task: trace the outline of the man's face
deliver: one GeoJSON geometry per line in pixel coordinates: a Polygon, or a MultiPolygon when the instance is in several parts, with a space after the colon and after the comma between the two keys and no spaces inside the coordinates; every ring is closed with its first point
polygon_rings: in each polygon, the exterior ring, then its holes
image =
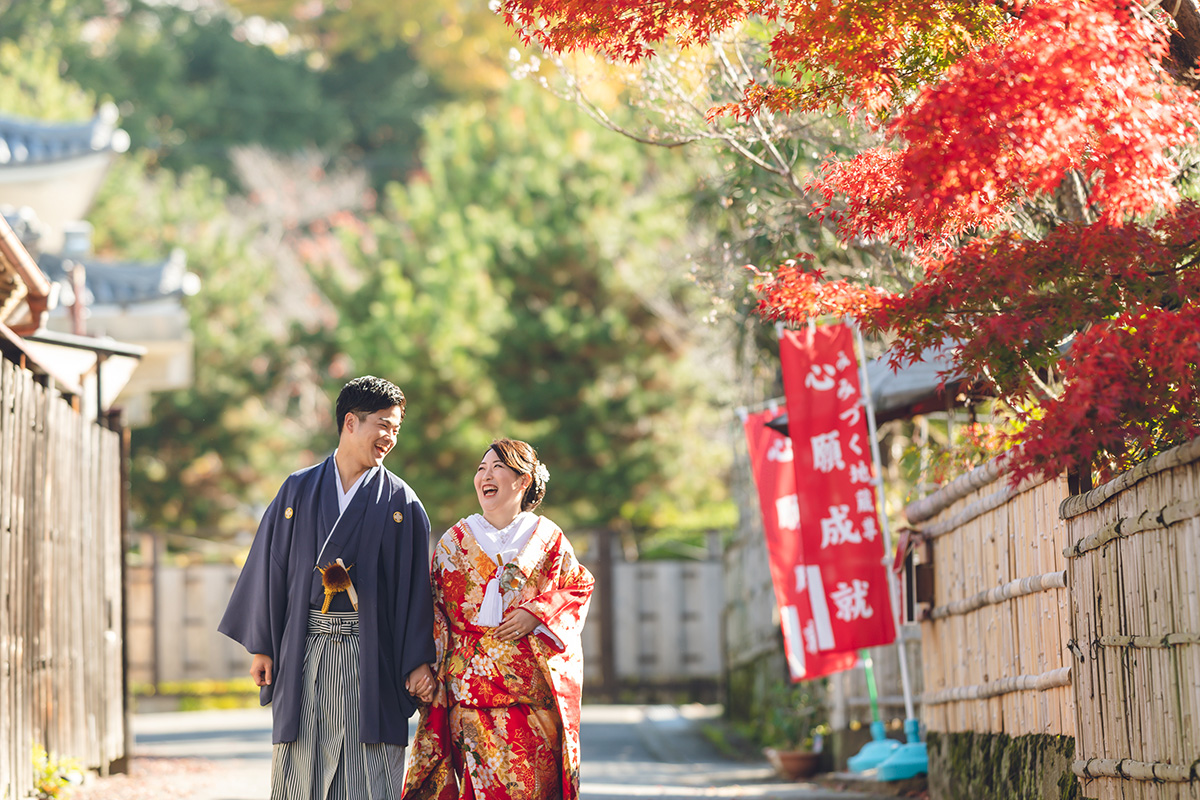
{"type": "Polygon", "coordinates": [[[351,456],[359,466],[365,469],[381,465],[385,457],[394,446],[401,423],[402,415],[398,405],[371,413],[361,420],[353,413],[347,413],[343,425],[343,430],[339,440],[339,451],[351,456]]]}

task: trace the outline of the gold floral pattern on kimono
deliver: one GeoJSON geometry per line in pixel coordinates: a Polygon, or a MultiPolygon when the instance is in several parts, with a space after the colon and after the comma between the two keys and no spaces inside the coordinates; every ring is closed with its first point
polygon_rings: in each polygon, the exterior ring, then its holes
{"type": "Polygon", "coordinates": [[[501,568],[482,550],[464,520],[443,535],[435,551],[432,567],[439,687],[434,703],[422,709],[406,782],[405,798],[444,800],[540,800],[544,798],[579,798],[579,721],[583,667],[580,637],[594,583],[591,574],[579,563],[561,528],[542,516],[525,549],[501,568]],[[487,584],[498,572],[504,609],[523,608],[535,616],[554,636],[534,632],[514,642],[499,641],[493,635],[495,628],[475,624],[487,584]]]}

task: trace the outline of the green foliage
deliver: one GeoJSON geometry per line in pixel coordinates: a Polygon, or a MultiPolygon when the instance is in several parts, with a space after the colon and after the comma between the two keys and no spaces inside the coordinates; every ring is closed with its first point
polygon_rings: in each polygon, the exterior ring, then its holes
{"type": "Polygon", "coordinates": [[[368,170],[375,185],[381,188],[389,181],[406,179],[414,164],[421,135],[420,116],[434,104],[448,99],[446,93],[430,80],[428,73],[414,58],[407,46],[398,45],[377,52],[363,61],[343,54],[335,57],[320,76],[325,113],[342,118],[351,132],[339,146],[339,151],[352,156],[368,170]]]}
{"type": "Polygon", "coordinates": [[[377,177],[377,183],[404,177],[412,164],[419,133],[417,118],[422,110],[445,95],[402,42],[374,51],[369,57],[333,56],[298,48],[287,40],[272,45],[252,42],[247,28],[228,13],[133,0],[126,11],[116,15],[99,2],[68,3],[58,0],[45,4],[18,2],[0,22],[0,75],[19,79],[25,99],[15,107],[0,84],[0,109],[44,119],[77,119],[91,117],[95,98],[110,98],[119,105],[134,150],[152,150],[153,162],[180,174],[201,165],[230,184],[235,177],[227,154],[233,146],[257,144],[280,153],[314,146],[361,160],[377,177]],[[82,112],[77,101],[60,112],[60,72],[65,72],[70,87],[87,101],[82,112]]]}
{"type": "Polygon", "coordinates": [[[257,697],[258,689],[249,677],[220,680],[165,681],[158,684],[133,682],[130,687],[131,694],[135,696],[150,697],[161,695],[190,695],[201,696],[243,694],[252,693],[257,697]]]}
{"type": "Polygon", "coordinates": [[[750,283],[752,274],[745,266],[777,264],[801,252],[814,253],[823,270],[832,275],[874,275],[881,281],[893,284],[890,274],[883,273],[867,242],[839,243],[831,227],[806,214],[810,200],[804,196],[796,176],[812,170],[825,154],[847,152],[860,136],[847,125],[816,115],[795,123],[795,138],[782,152],[793,173],[786,177],[758,166],[772,161],[769,147],[748,137],[743,149],[755,160],[730,152],[711,154],[707,160],[702,152],[689,153],[692,159],[705,165],[701,189],[692,196],[692,222],[709,234],[712,245],[694,257],[692,269],[699,285],[715,298],[713,316],[730,325],[734,336],[730,350],[738,359],[740,390],[736,403],[783,395],[776,331],[755,312],[760,300],[750,283]]]}
{"type": "Polygon", "coordinates": [[[813,745],[814,735],[828,733],[828,728],[824,721],[825,710],[823,705],[824,681],[807,681],[795,684],[781,679],[770,687],[763,700],[764,715],[750,735],[758,744],[783,750],[810,749],[813,745]]]}
{"type": "Polygon", "coordinates": [[[40,800],[50,800],[67,797],[73,788],[83,782],[82,768],[75,759],[54,757],[40,744],[33,745],[34,786],[35,796],[40,800]]]}
{"type": "Polygon", "coordinates": [[[176,709],[180,711],[237,709],[258,707],[260,703],[259,690],[250,677],[230,680],[210,680],[162,682],[156,686],[150,683],[135,683],[130,686],[130,692],[134,699],[165,698],[176,702],[176,709]]]}
{"type": "MultiPolygon", "coordinates": [[[[273,46],[252,43],[237,17],[214,9],[134,0],[118,14],[100,0],[18,0],[0,22],[0,47],[34,36],[39,59],[26,64],[48,87],[61,71],[84,102],[60,112],[30,107],[41,118],[88,116],[97,98],[117,101],[134,150],[114,165],[90,215],[103,258],[158,260],[180,246],[203,289],[186,300],[195,347],[195,386],[157,397],[151,426],[133,432],[133,503],[138,525],[220,538],[251,527],[284,476],[333,446],[324,406],[351,374],[371,372],[397,380],[409,396],[410,411],[391,465],[415,485],[439,528],[476,509],[470,477],[490,439],[512,434],[537,444],[553,474],[545,510],[567,526],[614,525],[628,531],[659,531],[655,547],[662,552],[703,546],[703,531],[729,524],[709,379],[711,364],[696,350],[694,334],[708,299],[673,263],[688,231],[694,183],[690,166],[676,155],[647,153],[632,142],[599,130],[530,85],[492,96],[504,63],[492,15],[452,3],[405,6],[380,17],[335,14],[360,37],[361,47],[291,37],[273,46]],[[240,198],[228,150],[245,143],[285,152],[314,143],[364,164],[378,189],[389,179],[383,213],[335,213],[296,206],[296,218],[268,220],[254,197],[240,198]],[[337,315],[311,314],[292,332],[281,322],[304,314],[275,306],[280,273],[271,260],[289,247],[335,236],[347,261],[287,251],[285,258],[308,258],[337,315]],[[423,112],[463,85],[454,75],[486,60],[490,75],[469,90],[492,100],[454,103],[426,116],[423,112]]],[[[60,95],[39,88],[27,96],[46,105],[60,95]]]]}
{"type": "Polygon", "coordinates": [[[322,281],[349,324],[336,327],[326,359],[343,352],[353,360],[352,372],[385,375],[401,385],[410,401],[395,468],[417,488],[438,528],[476,509],[471,482],[475,466],[491,437],[509,435],[532,441],[551,470],[546,510],[564,526],[615,525],[638,529],[654,528],[663,509],[721,496],[715,458],[702,439],[699,452],[687,452],[707,423],[702,369],[688,362],[690,344],[664,316],[689,304],[688,288],[661,277],[658,261],[685,228],[686,204],[656,162],[625,139],[591,134],[575,111],[528,87],[518,86],[499,104],[457,103],[426,119],[422,178],[391,187],[389,216],[374,221],[369,236],[349,237],[346,250],[362,254],[360,285],[348,284],[330,269],[322,281]]]}
{"type": "Polygon", "coordinates": [[[228,181],[232,174],[226,157],[229,147],[256,142],[280,151],[297,150],[307,145],[334,146],[342,144],[353,134],[342,114],[332,113],[322,93],[321,76],[307,66],[301,54],[279,53],[264,45],[251,44],[235,30],[233,20],[222,14],[201,15],[170,4],[152,4],[135,0],[108,35],[67,48],[68,76],[95,92],[112,98],[121,106],[123,127],[130,133],[133,148],[153,150],[160,164],[181,174],[201,164],[228,181]]]}
{"type": "Polygon", "coordinates": [[[518,40],[486,3],[473,0],[356,0],[352,3],[312,0],[230,0],[230,5],[247,15],[258,15],[285,24],[296,37],[340,69],[350,62],[371,63],[391,50],[411,51],[425,74],[445,90],[461,98],[492,95],[508,83],[508,53],[518,40]]]}
{"type": "Polygon", "coordinates": [[[60,49],[66,43],[79,40],[83,21],[105,12],[106,0],[0,0],[0,39],[17,40],[27,34],[34,33],[45,38],[47,42],[60,49]]]}
{"type": "Polygon", "coordinates": [[[61,51],[49,42],[45,30],[35,30],[15,40],[0,39],[0,112],[46,122],[61,121],[77,122],[91,119],[96,109],[96,97],[60,75],[61,51]]]}
{"type": "Polygon", "coordinates": [[[298,420],[290,420],[271,405],[270,396],[288,393],[282,365],[287,356],[285,336],[261,322],[274,280],[274,271],[252,248],[253,235],[227,209],[224,185],[199,168],[178,177],[163,169],[147,177],[145,159],[127,158],[115,163],[91,213],[99,254],[156,261],[176,246],[187,252],[189,270],[200,276],[202,291],[185,299],[195,346],[195,380],[192,389],[156,395],[152,423],[132,434],[133,509],[140,525],[184,533],[227,534],[254,527],[260,508],[278,487],[280,464],[299,464],[302,438],[298,420]]]}

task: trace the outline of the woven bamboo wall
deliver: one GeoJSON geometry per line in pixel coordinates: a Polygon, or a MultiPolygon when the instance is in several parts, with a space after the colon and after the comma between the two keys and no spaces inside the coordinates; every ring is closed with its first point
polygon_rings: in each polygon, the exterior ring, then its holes
{"type": "Polygon", "coordinates": [[[1076,665],[1075,696],[1080,716],[1074,770],[1083,780],[1084,795],[1091,798],[1200,798],[1200,592],[1200,439],[1150,460],[1093,491],[1064,501],[1060,512],[1067,521],[1070,548],[1068,577],[1073,605],[1073,636],[1082,651],[1076,665]]]}
{"type": "Polygon", "coordinates": [[[0,357],[0,789],[0,798],[25,798],[33,787],[31,746],[36,743],[61,756],[75,758],[88,767],[105,767],[124,753],[121,652],[120,440],[117,434],[87,422],[60,397],[35,382],[31,373],[0,357]]]}
{"type": "Polygon", "coordinates": [[[1069,684],[1070,625],[1063,550],[1066,540],[1065,524],[1058,518],[1058,503],[1067,493],[1064,480],[1011,488],[997,463],[993,461],[907,508],[908,520],[920,531],[926,546],[918,548],[918,561],[932,557],[934,597],[921,622],[924,680],[923,721],[928,731],[981,733],[1075,735],[1073,700],[1069,684]]]}

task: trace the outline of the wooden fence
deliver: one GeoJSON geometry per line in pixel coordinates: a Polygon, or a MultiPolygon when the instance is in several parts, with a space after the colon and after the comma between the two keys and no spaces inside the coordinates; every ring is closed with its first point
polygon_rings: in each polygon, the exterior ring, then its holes
{"type": "Polygon", "coordinates": [[[925,542],[918,559],[932,565],[934,593],[921,622],[924,676],[923,719],[927,731],[1001,733],[1016,737],[1025,734],[1076,735],[1070,682],[1071,656],[1068,646],[1071,635],[1063,549],[1066,538],[1065,525],[1058,519],[1058,503],[1066,494],[1065,479],[1012,488],[997,462],[991,462],[908,507],[906,514],[925,542]]]}
{"type": "Polygon", "coordinates": [[[1088,493],[1069,497],[1065,480],[1011,488],[995,461],[908,508],[910,520],[918,526],[925,544],[919,558],[932,565],[934,592],[922,626],[926,678],[925,721],[928,732],[987,734],[1056,734],[1072,737],[1064,774],[1080,777],[1082,796],[1102,800],[1200,798],[1200,439],[1158,456],[1088,493]]]}
{"type": "Polygon", "coordinates": [[[1068,585],[1072,600],[1072,637],[1078,645],[1074,696],[1079,722],[1073,771],[1083,779],[1084,794],[1096,798],[1200,798],[1200,486],[1200,438],[1146,462],[1108,484],[1062,502],[1061,513],[1067,524],[1068,585]]]}
{"type": "Polygon", "coordinates": [[[33,788],[32,747],[39,744],[57,756],[74,758],[84,766],[103,768],[124,755],[125,735],[123,709],[121,560],[121,442],[119,434],[85,421],[60,395],[36,382],[31,372],[0,358],[0,602],[0,797],[10,800],[25,797],[33,788]]]}
{"type": "MultiPolygon", "coordinates": [[[[723,668],[720,649],[721,565],[718,560],[624,562],[603,533],[571,537],[584,562],[598,579],[583,637],[586,690],[591,698],[653,701],[679,697],[714,699],[723,668]]],[[[146,535],[141,551],[160,555],[128,569],[129,620],[128,625],[130,681],[153,684],[167,682],[240,678],[248,675],[249,659],[242,648],[216,631],[241,567],[231,563],[173,564],[163,559],[161,543],[146,535]]]]}

